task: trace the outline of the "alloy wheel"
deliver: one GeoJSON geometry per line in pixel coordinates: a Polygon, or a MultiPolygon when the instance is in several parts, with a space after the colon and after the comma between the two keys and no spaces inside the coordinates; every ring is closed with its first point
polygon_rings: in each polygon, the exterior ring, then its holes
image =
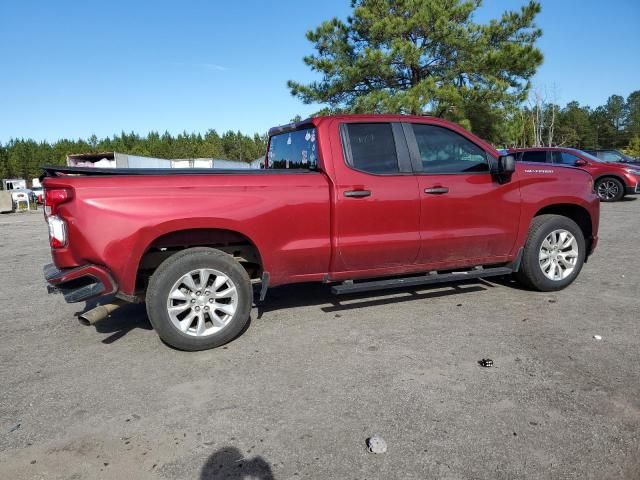
{"type": "Polygon", "coordinates": [[[607,180],[600,182],[597,188],[597,193],[600,198],[604,200],[611,200],[615,198],[619,193],[619,185],[615,182],[611,180],[607,180]]]}
{"type": "Polygon", "coordinates": [[[579,255],[578,244],[576,238],[569,231],[562,229],[551,232],[542,243],[539,253],[539,265],[544,275],[551,280],[556,281],[561,281],[568,277],[576,268],[579,255]]]}
{"type": "Polygon", "coordinates": [[[218,270],[205,268],[191,271],[176,281],[170,290],[167,300],[167,311],[172,322],[177,329],[188,335],[202,337],[213,335],[227,326],[236,312],[238,304],[238,292],[235,284],[228,276],[218,270]]]}

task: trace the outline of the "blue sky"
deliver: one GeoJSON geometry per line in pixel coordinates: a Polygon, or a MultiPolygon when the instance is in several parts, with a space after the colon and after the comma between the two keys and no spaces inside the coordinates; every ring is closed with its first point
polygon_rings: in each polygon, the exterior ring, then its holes
{"type": "MultiPolygon", "coordinates": [[[[247,133],[264,132],[271,126],[285,123],[298,113],[304,116],[320,108],[316,105],[309,106],[290,96],[285,82],[289,79],[308,81],[314,76],[302,63],[302,57],[312,51],[304,33],[332,16],[345,17],[349,11],[349,0],[325,0],[313,3],[296,0],[191,1],[130,1],[7,0],[0,2],[0,143],[17,136],[49,141],[64,137],[108,136],[121,131],[203,132],[212,127],[220,131],[231,129],[247,133]]],[[[583,104],[601,105],[611,93],[625,96],[640,88],[640,0],[542,0],[542,11],[536,23],[545,31],[539,45],[546,58],[534,81],[540,88],[555,88],[561,104],[574,99],[583,104]]],[[[482,21],[524,4],[525,0],[486,0],[476,19],[482,21]]]]}

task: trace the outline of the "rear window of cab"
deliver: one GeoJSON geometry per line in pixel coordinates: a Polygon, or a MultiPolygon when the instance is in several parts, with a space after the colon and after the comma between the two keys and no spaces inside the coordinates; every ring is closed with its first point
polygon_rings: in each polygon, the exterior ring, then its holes
{"type": "Polygon", "coordinates": [[[318,157],[318,153],[316,131],[315,127],[311,127],[275,135],[270,138],[269,147],[267,154],[268,164],[268,169],[308,169],[313,170],[317,169],[318,157]]]}

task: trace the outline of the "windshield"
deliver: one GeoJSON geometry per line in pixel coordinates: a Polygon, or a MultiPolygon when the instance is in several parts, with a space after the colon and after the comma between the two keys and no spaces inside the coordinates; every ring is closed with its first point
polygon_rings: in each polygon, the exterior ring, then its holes
{"type": "Polygon", "coordinates": [[[603,160],[602,160],[595,156],[587,152],[580,150],[573,150],[578,153],[584,157],[590,160],[595,162],[604,163],[603,160]]]}
{"type": "Polygon", "coordinates": [[[316,129],[312,127],[272,136],[270,140],[268,154],[268,168],[273,169],[316,169],[318,158],[316,136],[316,129]]]}
{"type": "Polygon", "coordinates": [[[632,159],[620,152],[613,150],[608,151],[602,151],[602,157],[605,161],[610,162],[620,162],[622,163],[631,161],[632,159]]]}

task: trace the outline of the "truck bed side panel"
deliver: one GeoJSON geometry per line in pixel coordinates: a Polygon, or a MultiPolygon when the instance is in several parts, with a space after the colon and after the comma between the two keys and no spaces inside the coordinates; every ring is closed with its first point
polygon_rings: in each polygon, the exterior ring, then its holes
{"type": "Polygon", "coordinates": [[[74,200],[60,206],[59,214],[69,222],[69,247],[52,251],[57,267],[64,268],[90,263],[109,266],[123,293],[133,294],[139,260],[154,240],[163,235],[180,230],[212,228],[232,230],[247,237],[259,249],[264,269],[270,273],[272,285],[288,282],[320,279],[328,269],[330,258],[330,217],[328,180],[321,172],[277,175],[242,175],[75,177],[47,178],[45,187],[68,186],[74,189],[74,200]]]}

